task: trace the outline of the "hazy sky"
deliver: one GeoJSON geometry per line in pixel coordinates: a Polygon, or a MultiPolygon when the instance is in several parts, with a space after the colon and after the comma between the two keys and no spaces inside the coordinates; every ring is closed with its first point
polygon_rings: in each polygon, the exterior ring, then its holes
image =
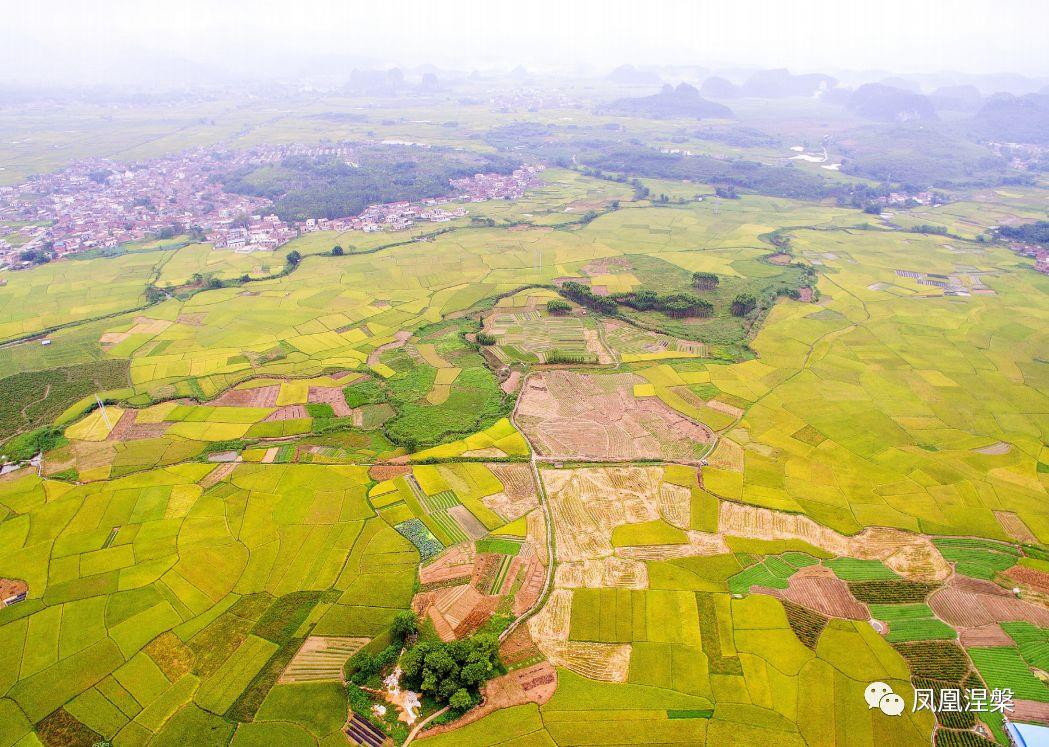
{"type": "Polygon", "coordinates": [[[903,73],[948,70],[1049,75],[1049,49],[1044,42],[1049,23],[1049,2],[1043,0],[731,0],[368,0],[41,0],[0,0],[0,76],[8,80],[133,75],[137,65],[155,57],[176,57],[240,71],[274,71],[308,66],[309,59],[338,55],[372,59],[381,64],[413,65],[425,62],[446,66],[606,69],[624,62],[788,67],[795,71],[884,69],[903,73]]]}

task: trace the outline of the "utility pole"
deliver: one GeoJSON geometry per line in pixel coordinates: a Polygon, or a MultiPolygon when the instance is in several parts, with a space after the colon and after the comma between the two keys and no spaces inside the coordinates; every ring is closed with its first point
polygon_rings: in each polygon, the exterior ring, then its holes
{"type": "Polygon", "coordinates": [[[105,407],[98,395],[96,393],[96,401],[98,404],[105,422],[108,430],[112,430],[112,425],[105,407]]]}

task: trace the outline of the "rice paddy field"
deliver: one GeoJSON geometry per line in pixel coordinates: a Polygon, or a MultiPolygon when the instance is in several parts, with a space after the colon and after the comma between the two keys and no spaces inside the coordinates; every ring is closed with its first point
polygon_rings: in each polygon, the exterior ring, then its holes
{"type": "MultiPolygon", "coordinates": [[[[1010,687],[1027,713],[1048,702],[1049,628],[1049,280],[999,243],[975,240],[988,226],[1037,216],[1039,189],[980,190],[941,207],[896,214],[894,225],[944,224],[951,235],[910,234],[849,208],[756,195],[717,200],[705,184],[649,180],[681,204],[640,198],[629,183],[553,167],[522,199],[471,204],[470,219],[405,232],[308,233],[272,254],[244,254],[183,242],[7,273],[0,288],[0,440],[5,454],[42,452],[38,461],[0,476],[0,587],[26,598],[0,608],[0,744],[343,744],[351,712],[342,667],[353,651],[382,652],[396,613],[412,608],[443,641],[486,630],[500,635],[505,673],[490,682],[485,705],[414,739],[441,745],[783,744],[954,744],[949,739],[1004,741],[1000,718],[911,712],[916,687],[1010,687]],[[654,311],[548,313],[566,278],[607,294],[688,290],[694,271],[719,275],[710,317],[673,319],[654,311]],[[888,682],[909,706],[897,719],[868,708],[862,693],[870,681],[888,682]],[[767,308],[736,317],[731,300],[741,293],[767,294],[767,308]],[[199,287],[196,276],[225,281],[226,288],[199,287]],[[148,286],[173,291],[146,303],[148,286]],[[285,272],[285,252],[304,256],[285,272]]],[[[247,110],[235,130],[188,127],[166,145],[152,140],[156,122],[135,122],[135,155],[237,132],[239,144],[359,136],[376,124],[247,110]]],[[[489,121],[472,105],[385,124],[384,135],[480,149],[489,121]]],[[[48,167],[14,148],[12,169],[48,167]]],[[[56,160],[80,147],[53,133],[56,160]]]]}

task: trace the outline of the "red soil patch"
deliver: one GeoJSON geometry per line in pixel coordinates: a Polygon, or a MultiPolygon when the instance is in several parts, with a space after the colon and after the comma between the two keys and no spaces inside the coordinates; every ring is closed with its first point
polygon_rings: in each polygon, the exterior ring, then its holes
{"type": "Polygon", "coordinates": [[[768,261],[777,265],[785,265],[789,264],[791,260],[791,256],[788,254],[780,252],[772,255],[768,257],[768,261]]]}
{"type": "Polygon", "coordinates": [[[1008,715],[1010,720],[1024,722],[1032,721],[1044,724],[1049,724],[1049,703],[1026,700],[1013,700],[1014,711],[1008,715]]]}
{"type": "Polygon", "coordinates": [[[814,298],[813,290],[809,287],[804,287],[799,289],[799,301],[807,303],[811,303],[814,298]]]}
{"type": "Polygon", "coordinates": [[[224,393],[218,398],[210,403],[215,406],[244,407],[275,407],[280,388],[278,384],[247,389],[231,390],[224,393]]]}
{"type": "Polygon", "coordinates": [[[482,553],[477,555],[472,578],[471,583],[473,587],[479,590],[485,590],[489,588],[494,581],[500,565],[503,556],[495,553],[482,553]]]}
{"type": "Polygon", "coordinates": [[[513,606],[513,613],[518,616],[531,608],[538,600],[542,592],[546,579],[546,569],[533,552],[527,559],[523,570],[524,578],[522,585],[515,596],[513,606]]]}
{"type": "Polygon", "coordinates": [[[279,408],[273,413],[266,418],[264,422],[286,421],[287,420],[308,418],[308,414],[304,405],[287,405],[279,408]]]}
{"type": "Polygon", "coordinates": [[[308,403],[323,403],[331,406],[336,416],[341,417],[351,416],[353,412],[347,403],[342,389],[335,387],[310,387],[308,398],[308,403]]]}
{"type": "Polygon", "coordinates": [[[789,579],[787,590],[758,588],[757,591],[790,601],[827,616],[857,620],[866,620],[870,618],[869,609],[853,597],[846,583],[837,578],[830,569],[818,565],[802,568],[789,579]]]}
{"type": "Polygon", "coordinates": [[[1005,576],[1030,586],[1039,591],[1045,593],[1049,593],[1049,574],[1034,569],[1021,566],[1015,566],[1003,572],[1005,576]]]}
{"type": "Polygon", "coordinates": [[[514,370],[510,374],[507,379],[502,382],[500,386],[503,391],[509,394],[516,391],[520,383],[522,376],[519,371],[514,370]]]}
{"type": "Polygon", "coordinates": [[[958,584],[959,577],[954,577],[947,585],[936,591],[930,596],[929,605],[941,619],[956,628],[977,628],[1005,621],[1025,621],[1043,627],[1049,627],[1049,609],[1015,598],[1008,592],[990,582],[968,579],[958,584]]]}
{"type": "MultiPolygon", "coordinates": [[[[400,331],[394,334],[394,340],[376,348],[369,353],[367,360],[367,365],[373,367],[380,362],[381,354],[385,351],[401,347],[411,338],[411,332],[405,331],[400,331]]],[[[388,302],[378,302],[372,302],[376,307],[380,303],[385,303],[389,306],[388,302]]]]}
{"type": "Polygon", "coordinates": [[[373,465],[369,470],[369,476],[373,479],[379,481],[396,478],[397,477],[411,472],[411,467],[407,466],[387,465],[373,465]]]}
{"type": "Polygon", "coordinates": [[[29,588],[27,582],[18,579],[0,578],[0,607],[4,607],[4,601],[18,595],[27,593],[29,588]]]}
{"type": "Polygon", "coordinates": [[[960,641],[963,647],[1006,646],[1013,646],[1014,642],[998,624],[991,624],[977,628],[962,628],[959,632],[960,641]]]}
{"type": "Polygon", "coordinates": [[[439,583],[453,579],[472,579],[474,574],[474,554],[471,545],[461,544],[451,548],[420,570],[420,583],[425,584],[439,583]]]}
{"type": "Polygon", "coordinates": [[[118,421],[110,432],[106,439],[110,441],[122,441],[127,440],[127,436],[133,425],[138,413],[134,410],[125,410],[118,421]]]}
{"type": "Polygon", "coordinates": [[[498,605],[499,597],[485,597],[472,607],[467,615],[454,629],[455,636],[460,639],[470,635],[478,630],[488,621],[498,605]]]}

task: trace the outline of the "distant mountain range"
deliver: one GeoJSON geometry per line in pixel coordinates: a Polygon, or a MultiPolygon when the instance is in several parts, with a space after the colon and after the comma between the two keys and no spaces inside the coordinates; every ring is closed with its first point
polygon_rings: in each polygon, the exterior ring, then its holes
{"type": "Polygon", "coordinates": [[[983,139],[1004,142],[1030,143],[1042,145],[1049,145],[1049,94],[1042,93],[1017,96],[1003,92],[988,98],[976,113],[970,124],[970,128],[973,134],[983,139]]]}
{"type": "Polygon", "coordinates": [[[669,118],[682,117],[699,119],[704,118],[730,118],[735,115],[728,107],[704,98],[696,88],[686,83],[681,83],[676,88],[666,84],[659,93],[648,96],[617,99],[599,108],[598,113],[659,118],[669,118]]]}
{"type": "Polygon", "coordinates": [[[725,78],[717,76],[710,77],[705,80],[700,91],[702,95],[714,98],[734,98],[740,96],[763,98],[809,97],[831,89],[837,84],[836,79],[828,75],[818,74],[795,75],[784,69],[773,69],[754,72],[742,85],[737,86],[725,78]]]}
{"type": "Polygon", "coordinates": [[[864,84],[856,89],[848,99],[847,107],[858,115],[868,119],[890,122],[903,122],[917,120],[933,121],[938,119],[936,112],[927,96],[878,83],[864,84]]]}

